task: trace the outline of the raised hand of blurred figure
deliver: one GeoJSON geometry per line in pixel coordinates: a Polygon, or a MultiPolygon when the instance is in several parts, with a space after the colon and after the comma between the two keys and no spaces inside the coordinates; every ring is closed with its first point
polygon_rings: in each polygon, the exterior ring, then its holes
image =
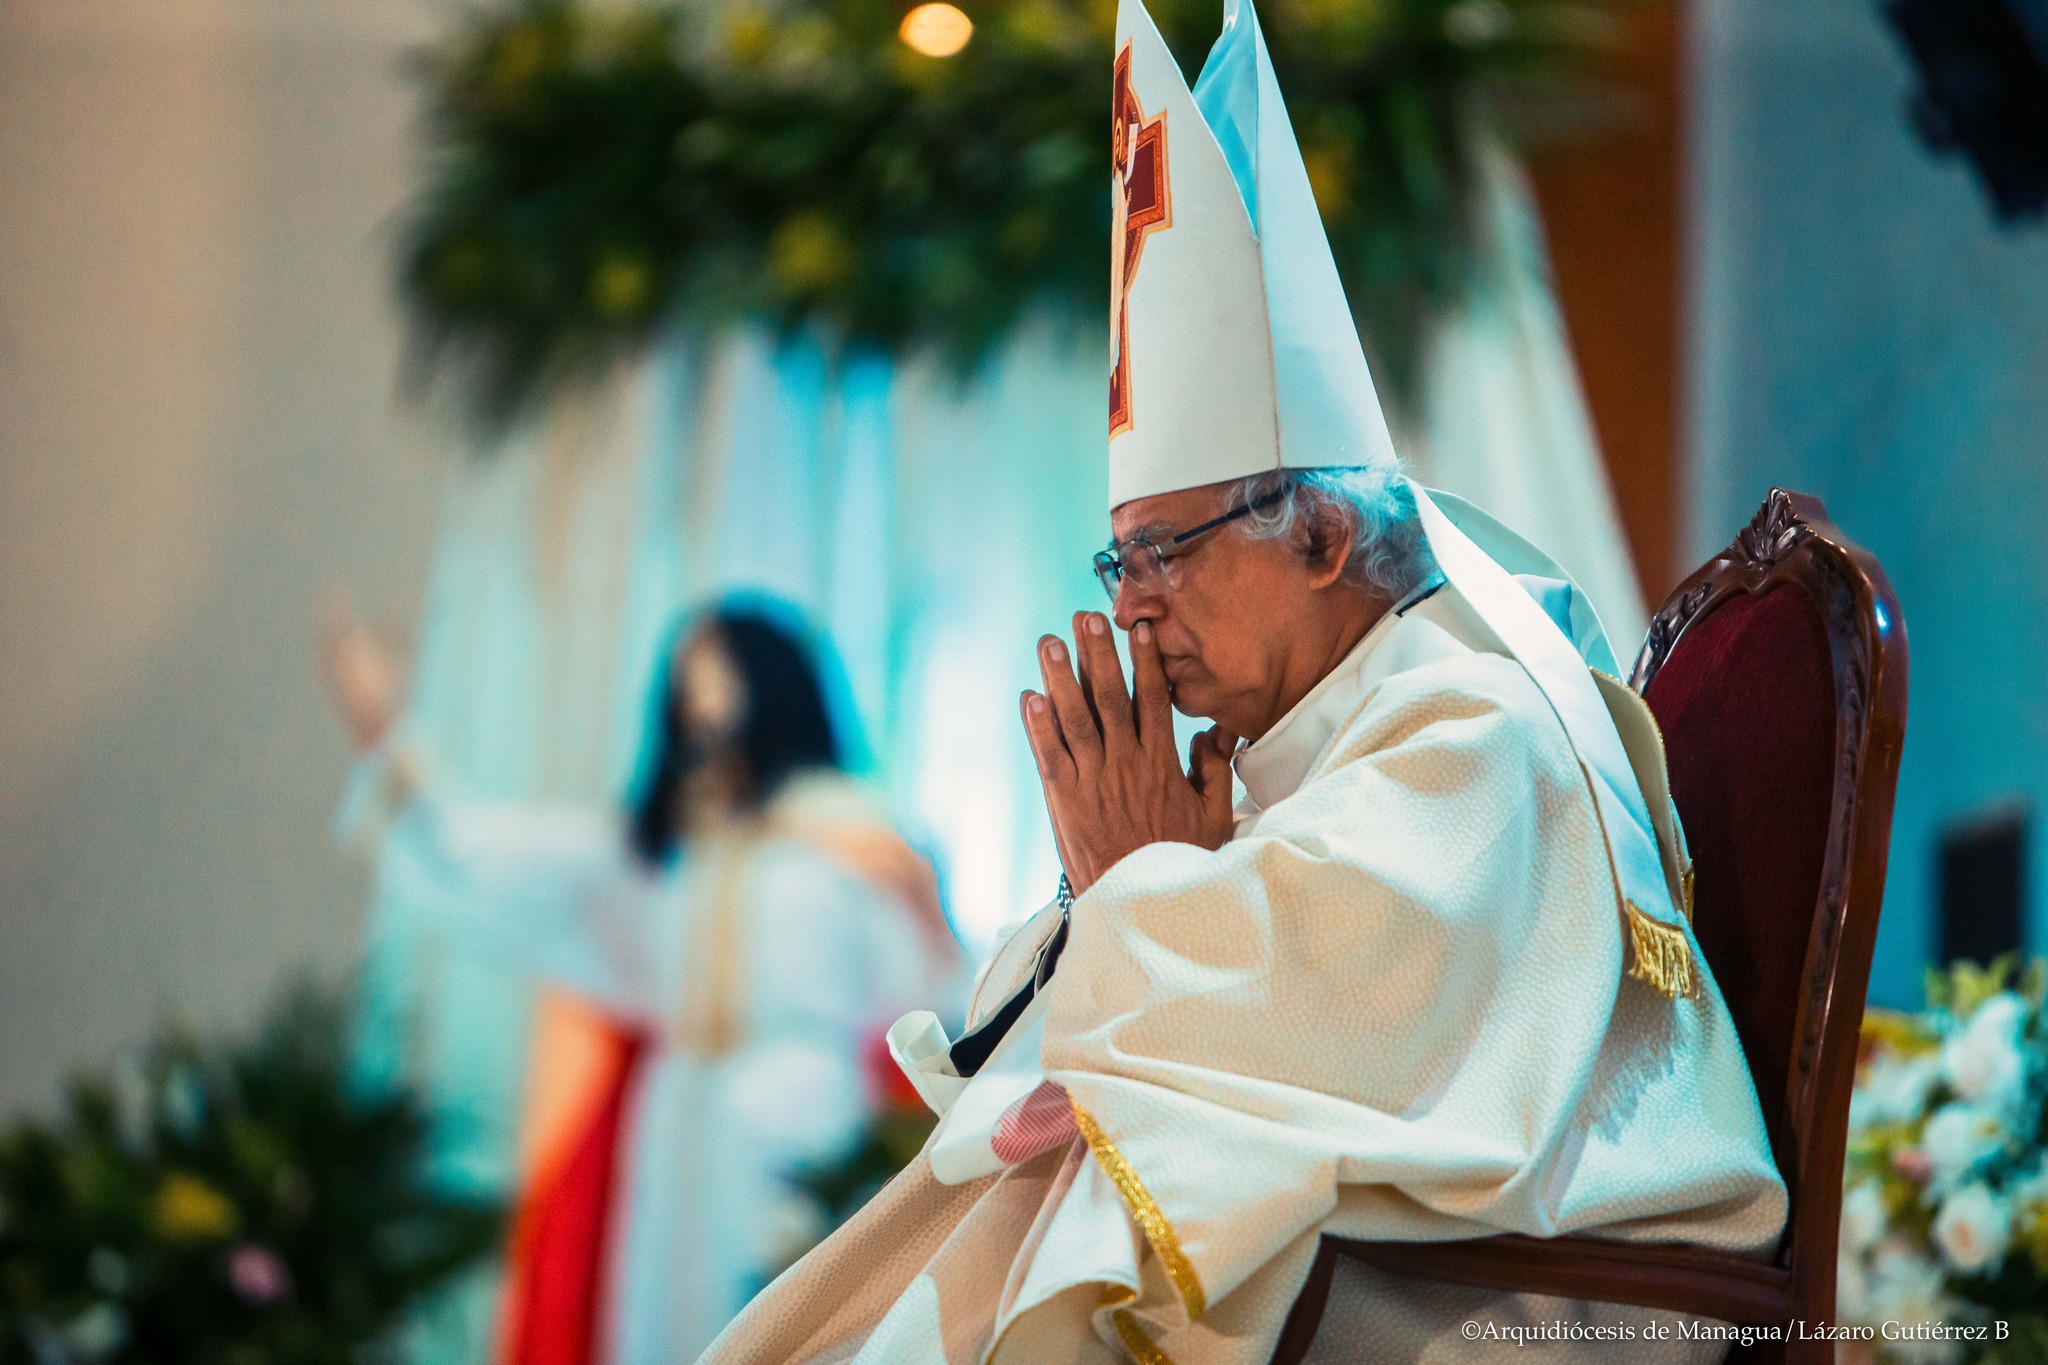
{"type": "Polygon", "coordinates": [[[328,696],[356,748],[368,752],[383,743],[397,712],[405,683],[405,667],[399,658],[360,617],[346,592],[337,592],[323,604],[316,650],[317,670],[328,696]]]}

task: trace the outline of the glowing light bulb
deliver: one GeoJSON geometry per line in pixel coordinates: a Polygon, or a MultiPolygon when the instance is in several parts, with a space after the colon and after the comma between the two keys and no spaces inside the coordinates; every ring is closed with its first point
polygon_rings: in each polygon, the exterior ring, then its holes
{"type": "Polygon", "coordinates": [[[973,23],[962,10],[943,0],[934,0],[914,7],[905,17],[899,29],[899,36],[908,46],[921,54],[937,58],[949,57],[961,51],[972,36],[973,23]]]}

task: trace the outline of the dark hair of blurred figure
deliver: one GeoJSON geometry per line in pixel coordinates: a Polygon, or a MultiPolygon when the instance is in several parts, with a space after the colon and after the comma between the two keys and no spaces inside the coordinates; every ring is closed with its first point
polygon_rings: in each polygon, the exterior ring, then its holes
{"type": "Polygon", "coordinates": [[[784,781],[801,770],[842,769],[842,749],[832,722],[819,663],[799,632],[762,607],[727,603],[680,628],[660,670],[655,697],[651,755],[642,753],[641,781],[631,803],[628,839],[635,853],[649,866],[665,866],[676,854],[683,839],[684,798],[690,778],[713,758],[728,754],[738,762],[741,805],[755,811],[772,799],[784,781]],[[712,737],[692,733],[684,656],[701,643],[719,647],[737,675],[740,711],[728,736],[712,737]]]}

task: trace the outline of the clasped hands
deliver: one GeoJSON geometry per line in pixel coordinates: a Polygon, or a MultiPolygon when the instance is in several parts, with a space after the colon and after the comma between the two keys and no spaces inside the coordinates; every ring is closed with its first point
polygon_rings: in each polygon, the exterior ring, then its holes
{"type": "Polygon", "coordinates": [[[1185,771],[1175,747],[1169,685],[1150,623],[1139,621],[1129,636],[1135,697],[1127,688],[1108,619],[1098,612],[1076,614],[1074,650],[1053,634],[1040,638],[1038,655],[1046,693],[1027,691],[1021,697],[1022,718],[1038,768],[1061,860],[1074,895],[1079,896],[1121,858],[1153,842],[1172,841],[1219,849],[1233,831],[1230,758],[1238,738],[1215,727],[1192,739],[1185,771]]]}

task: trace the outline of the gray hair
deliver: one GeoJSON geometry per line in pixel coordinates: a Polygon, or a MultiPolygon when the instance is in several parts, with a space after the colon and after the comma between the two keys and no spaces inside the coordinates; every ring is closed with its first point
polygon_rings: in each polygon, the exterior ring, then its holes
{"type": "Polygon", "coordinates": [[[1436,569],[1419,521],[1414,499],[1396,464],[1385,465],[1274,470],[1240,479],[1230,489],[1229,506],[1255,508],[1240,522],[1245,536],[1255,539],[1291,538],[1299,527],[1313,528],[1332,516],[1342,521],[1351,534],[1351,546],[1341,577],[1348,584],[1397,601],[1421,586],[1436,569]]]}

